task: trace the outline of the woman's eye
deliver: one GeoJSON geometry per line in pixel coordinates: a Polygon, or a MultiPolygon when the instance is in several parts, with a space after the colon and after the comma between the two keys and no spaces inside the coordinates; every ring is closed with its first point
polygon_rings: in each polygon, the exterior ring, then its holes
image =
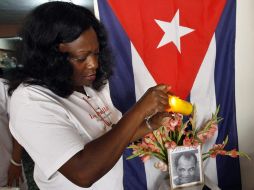
{"type": "Polygon", "coordinates": [[[85,55],[78,57],[70,57],[70,60],[73,61],[80,63],[82,63],[86,61],[89,56],[95,56],[97,59],[99,56],[100,52],[92,52],[88,53],[87,55],[85,55]]]}
{"type": "Polygon", "coordinates": [[[81,63],[85,62],[88,56],[83,56],[81,57],[71,57],[70,60],[76,62],[81,63]]]}
{"type": "Polygon", "coordinates": [[[76,58],[76,61],[79,62],[83,62],[88,58],[86,57],[79,57],[81,58],[76,58]]]}

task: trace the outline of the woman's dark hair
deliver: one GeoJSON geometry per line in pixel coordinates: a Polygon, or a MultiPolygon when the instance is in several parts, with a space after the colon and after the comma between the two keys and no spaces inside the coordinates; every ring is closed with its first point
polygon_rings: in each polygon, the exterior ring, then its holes
{"type": "Polygon", "coordinates": [[[18,59],[18,64],[16,68],[10,72],[8,77],[9,83],[9,95],[17,88],[17,86],[21,83],[45,86],[56,94],[62,97],[67,97],[73,93],[74,88],[73,79],[72,81],[73,70],[72,66],[68,60],[68,54],[60,52],[58,48],[60,43],[68,43],[78,38],[83,32],[91,27],[93,28],[97,35],[99,46],[99,67],[97,70],[96,79],[91,86],[98,91],[112,73],[112,61],[110,52],[108,47],[105,29],[95,17],[94,14],[84,7],[65,2],[56,1],[43,4],[34,9],[27,17],[21,31],[20,36],[22,38],[21,47],[16,51],[20,52],[18,59]]]}

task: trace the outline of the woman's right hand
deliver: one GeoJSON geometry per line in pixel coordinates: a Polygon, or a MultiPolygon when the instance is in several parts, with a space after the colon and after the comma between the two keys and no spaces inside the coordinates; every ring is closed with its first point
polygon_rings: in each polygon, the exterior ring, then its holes
{"type": "Polygon", "coordinates": [[[100,178],[112,168],[116,163],[118,161],[127,145],[133,140],[141,137],[148,133],[148,129],[145,125],[144,118],[150,115],[155,114],[160,112],[164,112],[168,105],[168,94],[170,89],[168,85],[157,85],[157,86],[150,88],[130,110],[126,112],[123,116],[115,125],[116,126],[103,135],[90,142],[86,144],[83,150],[78,153],[65,163],[59,170],[61,173],[71,181],[79,186],[88,187],[100,178]],[[82,176],[77,179],[76,176],[82,176]],[[102,159],[95,159],[100,157],[102,159]]]}
{"type": "Polygon", "coordinates": [[[171,87],[167,85],[163,84],[160,84],[153,87],[149,88],[146,92],[140,99],[137,103],[138,109],[141,111],[139,112],[144,114],[144,118],[150,116],[157,114],[159,112],[165,112],[166,108],[168,108],[169,104],[168,103],[168,95],[171,94],[170,91],[171,87]]]}
{"type": "Polygon", "coordinates": [[[8,170],[8,184],[6,184],[10,187],[14,187],[13,186],[14,183],[16,187],[19,187],[20,184],[18,183],[22,182],[22,184],[24,180],[22,174],[22,168],[23,167],[14,165],[11,163],[8,170]]]}

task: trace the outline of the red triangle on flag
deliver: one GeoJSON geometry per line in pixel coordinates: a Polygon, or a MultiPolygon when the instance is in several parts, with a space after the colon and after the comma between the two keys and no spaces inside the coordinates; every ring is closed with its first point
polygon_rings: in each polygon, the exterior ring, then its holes
{"type": "Polygon", "coordinates": [[[182,98],[186,98],[189,94],[199,69],[202,63],[219,20],[227,0],[188,0],[190,1],[176,0],[166,1],[162,0],[157,2],[144,0],[132,0],[126,1],[112,0],[108,0],[110,5],[122,26],[141,57],[147,68],[157,83],[163,83],[171,85],[174,93],[182,98]]]}

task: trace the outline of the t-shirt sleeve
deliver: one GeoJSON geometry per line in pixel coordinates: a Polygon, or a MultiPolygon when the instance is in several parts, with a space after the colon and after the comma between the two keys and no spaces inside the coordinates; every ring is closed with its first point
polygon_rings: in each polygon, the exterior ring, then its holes
{"type": "Polygon", "coordinates": [[[1,115],[5,115],[6,117],[7,111],[7,89],[4,83],[4,80],[0,78],[0,113],[1,115]]]}
{"type": "Polygon", "coordinates": [[[60,105],[54,102],[46,101],[31,101],[22,105],[14,100],[11,105],[10,131],[17,140],[26,150],[40,169],[48,179],[65,163],[78,152],[83,149],[85,142],[74,125],[68,117],[67,111],[60,105]]]}

